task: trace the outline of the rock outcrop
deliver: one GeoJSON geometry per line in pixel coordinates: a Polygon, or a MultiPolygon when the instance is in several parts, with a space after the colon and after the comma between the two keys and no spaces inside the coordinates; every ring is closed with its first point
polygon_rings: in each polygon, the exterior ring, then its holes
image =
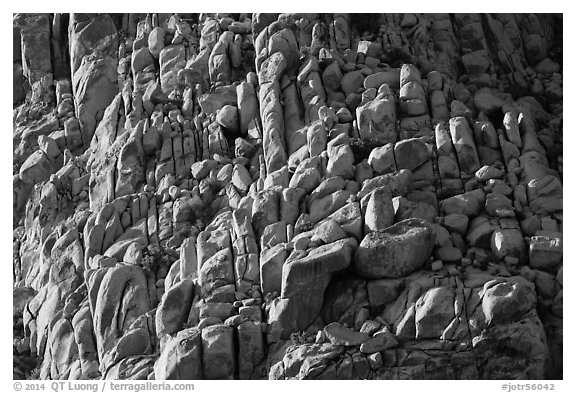
{"type": "Polygon", "coordinates": [[[550,14],[14,14],[13,152],[13,263],[14,379],[561,379],[563,375],[563,118],[562,15],[550,14]]]}

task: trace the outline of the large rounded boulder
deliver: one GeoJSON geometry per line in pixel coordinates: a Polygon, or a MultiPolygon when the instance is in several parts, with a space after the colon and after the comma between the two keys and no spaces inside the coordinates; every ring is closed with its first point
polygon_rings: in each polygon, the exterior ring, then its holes
{"type": "Polygon", "coordinates": [[[366,235],[356,251],[354,262],[356,270],[361,276],[372,279],[383,278],[393,278],[405,276],[422,267],[426,260],[431,255],[435,241],[435,234],[431,224],[425,220],[414,218],[410,218],[397,223],[381,231],[375,231],[366,235]]]}
{"type": "Polygon", "coordinates": [[[232,134],[237,133],[239,126],[239,117],[238,110],[235,106],[229,105],[225,105],[218,113],[216,117],[216,121],[226,130],[232,134]]]}

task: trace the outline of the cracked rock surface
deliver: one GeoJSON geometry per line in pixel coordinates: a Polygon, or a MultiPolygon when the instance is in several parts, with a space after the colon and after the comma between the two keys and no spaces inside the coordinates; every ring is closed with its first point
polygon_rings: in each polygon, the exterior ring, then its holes
{"type": "Polygon", "coordinates": [[[13,14],[13,362],[15,379],[559,379],[563,377],[563,45],[562,14],[13,14]]]}

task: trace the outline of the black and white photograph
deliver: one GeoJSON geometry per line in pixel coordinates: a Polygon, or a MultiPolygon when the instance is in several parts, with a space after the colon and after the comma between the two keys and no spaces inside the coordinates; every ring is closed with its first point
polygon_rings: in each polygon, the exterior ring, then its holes
{"type": "MultiPolygon", "coordinates": [[[[259,390],[274,391],[279,385],[269,380],[358,380],[345,391],[364,389],[362,380],[381,381],[370,389],[388,391],[387,381],[442,380],[500,380],[484,391],[559,390],[565,377],[563,319],[563,78],[564,14],[560,12],[449,12],[386,12],[385,3],[373,11],[338,13],[337,2],[316,7],[319,12],[203,12],[193,3],[159,5],[163,12],[118,13],[69,13],[13,12],[12,206],[13,379],[5,387],[20,391],[126,390],[137,381],[141,390],[219,391],[204,380],[268,380],[259,390]]],[[[231,10],[258,11],[261,5],[231,4],[231,10]]],[[[275,11],[297,10],[293,4],[270,3],[275,11]]],[[[36,9],[74,10],[47,4],[36,9]]],[[[95,10],[107,11],[105,5],[91,4],[95,10]]],[[[213,8],[226,11],[226,7],[214,1],[213,8]]]]}

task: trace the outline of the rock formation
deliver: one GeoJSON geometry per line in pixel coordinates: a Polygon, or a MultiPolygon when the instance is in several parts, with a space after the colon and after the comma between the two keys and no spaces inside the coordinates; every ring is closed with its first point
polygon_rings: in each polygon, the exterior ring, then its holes
{"type": "Polygon", "coordinates": [[[69,379],[554,379],[563,377],[563,176],[562,15],[543,14],[14,14],[13,216],[14,378],[69,379]]]}

